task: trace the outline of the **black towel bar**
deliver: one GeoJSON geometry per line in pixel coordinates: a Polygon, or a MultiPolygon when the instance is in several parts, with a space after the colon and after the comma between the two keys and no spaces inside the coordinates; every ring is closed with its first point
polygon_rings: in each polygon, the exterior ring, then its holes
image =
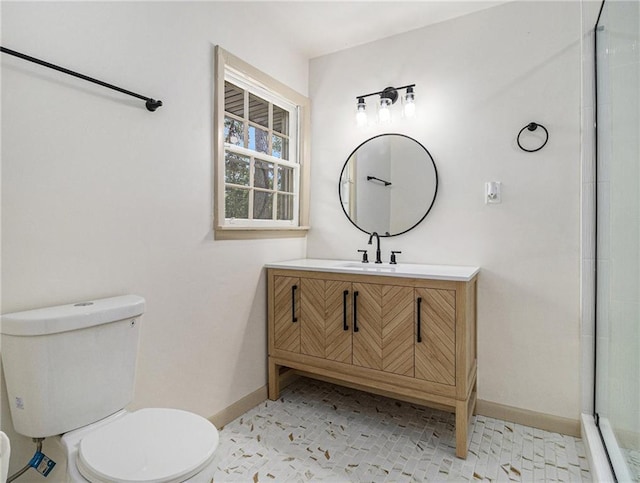
{"type": "Polygon", "coordinates": [[[153,99],[121,88],[96,79],[70,70],[56,65],[27,55],[4,47],[0,47],[0,52],[8,54],[17,57],[66,74],[85,80],[102,86],[146,101],[145,104],[147,109],[152,112],[163,105],[162,101],[153,99]]]}

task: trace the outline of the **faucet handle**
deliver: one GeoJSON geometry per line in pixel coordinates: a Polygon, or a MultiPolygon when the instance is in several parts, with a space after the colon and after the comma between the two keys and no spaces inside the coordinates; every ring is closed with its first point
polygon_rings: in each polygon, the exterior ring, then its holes
{"type": "Polygon", "coordinates": [[[368,257],[367,250],[356,250],[359,252],[363,254],[362,257],[362,263],[369,263],[368,257]]]}
{"type": "Polygon", "coordinates": [[[400,254],[403,252],[399,251],[391,251],[391,255],[390,264],[397,264],[396,258],[396,254],[400,254]]]}

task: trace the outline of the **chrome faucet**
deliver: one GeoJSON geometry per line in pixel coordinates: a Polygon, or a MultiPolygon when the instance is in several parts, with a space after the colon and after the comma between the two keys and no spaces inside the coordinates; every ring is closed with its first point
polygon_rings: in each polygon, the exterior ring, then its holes
{"type": "Polygon", "coordinates": [[[375,263],[379,264],[382,263],[381,257],[380,242],[380,238],[377,232],[372,232],[369,239],[368,244],[371,245],[372,243],[373,237],[375,236],[377,242],[376,257],[375,263]]]}

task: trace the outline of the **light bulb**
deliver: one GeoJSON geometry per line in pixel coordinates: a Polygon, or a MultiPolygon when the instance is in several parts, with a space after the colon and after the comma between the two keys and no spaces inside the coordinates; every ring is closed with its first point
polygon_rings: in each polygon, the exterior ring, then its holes
{"type": "Polygon", "coordinates": [[[358,98],[358,101],[356,115],[356,122],[357,126],[362,127],[366,126],[367,122],[367,118],[366,107],[365,103],[364,98],[358,98]]]}
{"type": "Polygon", "coordinates": [[[403,110],[405,118],[410,118],[414,117],[415,113],[415,95],[412,87],[408,87],[406,93],[404,97],[404,103],[403,110]]]}
{"type": "Polygon", "coordinates": [[[412,100],[411,102],[405,104],[404,107],[404,116],[407,118],[413,118],[415,115],[415,104],[412,100]]]}
{"type": "Polygon", "coordinates": [[[380,123],[387,123],[391,121],[391,116],[390,107],[392,103],[389,98],[382,97],[380,100],[380,104],[378,112],[378,118],[380,123]]]}

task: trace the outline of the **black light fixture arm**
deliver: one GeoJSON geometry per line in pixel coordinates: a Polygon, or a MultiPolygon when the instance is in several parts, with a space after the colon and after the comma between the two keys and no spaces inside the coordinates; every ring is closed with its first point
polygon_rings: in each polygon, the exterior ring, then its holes
{"type": "Polygon", "coordinates": [[[145,104],[147,109],[152,112],[163,105],[162,101],[147,97],[124,89],[76,72],[70,70],[42,60],[38,59],[22,53],[0,46],[0,52],[8,54],[36,64],[79,78],[102,86],[140,99],[146,101],[145,104]]]}
{"type": "Polygon", "coordinates": [[[412,89],[417,84],[410,84],[405,86],[395,87],[388,87],[381,91],[371,93],[357,96],[355,97],[359,101],[367,97],[378,95],[382,97],[386,97],[392,100],[392,104],[396,101],[398,96],[397,91],[404,89],[412,89]]]}

